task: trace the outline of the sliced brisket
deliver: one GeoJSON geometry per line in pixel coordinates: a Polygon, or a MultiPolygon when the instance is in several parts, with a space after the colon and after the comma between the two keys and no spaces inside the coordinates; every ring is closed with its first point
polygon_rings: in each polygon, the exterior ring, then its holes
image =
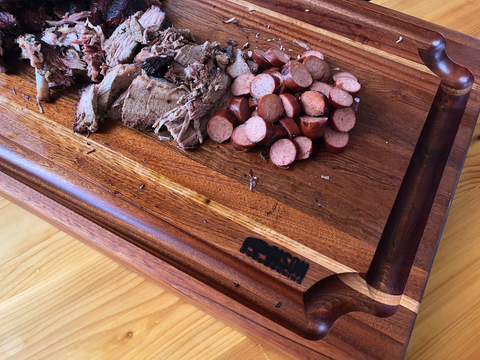
{"type": "Polygon", "coordinates": [[[113,103],[119,94],[126,91],[137,76],[142,72],[138,66],[129,64],[120,64],[110,70],[103,80],[98,86],[98,110],[99,114],[105,114],[113,103]]]}
{"type": "Polygon", "coordinates": [[[98,96],[98,85],[91,85],[82,91],[82,95],[78,104],[77,105],[77,111],[75,115],[75,122],[73,125],[73,131],[78,133],[91,132],[96,132],[99,127],[100,118],[97,114],[98,96]]]}

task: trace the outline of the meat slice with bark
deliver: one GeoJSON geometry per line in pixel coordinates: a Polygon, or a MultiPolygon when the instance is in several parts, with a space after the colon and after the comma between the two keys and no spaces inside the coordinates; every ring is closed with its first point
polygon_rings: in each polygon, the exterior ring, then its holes
{"type": "Polygon", "coordinates": [[[73,131],[79,133],[90,132],[94,132],[98,131],[100,119],[97,114],[98,96],[98,85],[91,85],[82,91],[82,95],[79,102],[76,106],[77,106],[77,111],[75,115],[75,122],[73,125],[73,131]]]}
{"type": "Polygon", "coordinates": [[[34,35],[28,34],[20,36],[16,41],[22,50],[22,59],[29,59],[31,64],[37,71],[48,83],[49,88],[63,88],[69,86],[74,82],[74,78],[80,73],[83,73],[86,69],[86,65],[76,50],[72,48],[53,46],[41,41],[37,40],[34,35]]]}
{"type": "Polygon", "coordinates": [[[176,85],[164,80],[153,79],[146,75],[142,75],[137,77],[131,84],[125,97],[122,112],[122,120],[125,125],[142,130],[147,130],[151,129],[157,119],[162,115],[177,107],[177,102],[182,96],[186,94],[186,90],[178,89],[176,85]]]}
{"type": "Polygon", "coordinates": [[[98,110],[99,114],[105,114],[113,103],[119,94],[127,90],[136,77],[141,74],[141,70],[138,66],[130,64],[120,64],[111,69],[107,74],[103,80],[98,86],[98,110]]]}

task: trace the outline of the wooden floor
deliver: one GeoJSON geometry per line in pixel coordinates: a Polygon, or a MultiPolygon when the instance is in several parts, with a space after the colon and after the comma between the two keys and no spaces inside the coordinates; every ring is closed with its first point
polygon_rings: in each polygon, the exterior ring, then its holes
{"type": "MultiPolygon", "coordinates": [[[[6,200],[0,197],[0,359],[143,359],[147,358],[172,359],[283,359],[283,357],[249,339],[131,272],[6,200]]],[[[407,353],[406,359],[480,359],[480,194],[480,127],[477,126],[459,183],[407,353]]],[[[480,38],[480,0],[375,0],[374,2],[480,38]]]]}

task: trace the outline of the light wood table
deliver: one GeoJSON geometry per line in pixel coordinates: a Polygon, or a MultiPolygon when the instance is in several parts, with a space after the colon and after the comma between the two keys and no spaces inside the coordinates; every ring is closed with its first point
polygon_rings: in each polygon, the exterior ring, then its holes
{"type": "MultiPolygon", "coordinates": [[[[246,337],[105,257],[5,199],[0,198],[0,358],[25,359],[148,359],[283,359],[283,357],[246,337]]],[[[466,160],[407,353],[406,359],[480,359],[480,278],[480,204],[480,127],[477,126],[466,160]]],[[[480,38],[480,0],[376,0],[376,3],[480,38]]]]}

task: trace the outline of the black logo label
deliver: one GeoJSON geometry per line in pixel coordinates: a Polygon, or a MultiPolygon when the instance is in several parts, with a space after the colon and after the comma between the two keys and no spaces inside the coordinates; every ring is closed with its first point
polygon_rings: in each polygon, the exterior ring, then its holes
{"type": "Polygon", "coordinates": [[[294,257],[289,253],[282,250],[275,246],[270,246],[263,240],[251,237],[248,237],[244,242],[240,252],[262,264],[290,279],[300,284],[301,284],[309,268],[309,264],[296,257],[294,257]]]}

